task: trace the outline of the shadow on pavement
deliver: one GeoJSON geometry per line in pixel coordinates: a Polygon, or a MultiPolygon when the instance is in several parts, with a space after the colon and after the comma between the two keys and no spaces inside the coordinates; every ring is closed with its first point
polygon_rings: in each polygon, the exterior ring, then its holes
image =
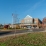
{"type": "Polygon", "coordinates": [[[10,31],[2,31],[1,30],[0,35],[10,34],[12,32],[10,31]]]}
{"type": "Polygon", "coordinates": [[[34,33],[35,32],[44,31],[44,29],[32,29],[34,33]]]}

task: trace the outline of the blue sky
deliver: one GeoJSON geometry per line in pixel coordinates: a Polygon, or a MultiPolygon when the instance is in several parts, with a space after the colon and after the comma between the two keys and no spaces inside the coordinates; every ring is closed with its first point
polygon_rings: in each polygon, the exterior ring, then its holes
{"type": "Polygon", "coordinates": [[[29,15],[33,17],[34,18],[38,18],[42,20],[45,16],[46,18],[46,0],[0,0],[0,24],[3,23],[1,24],[7,23],[5,24],[12,23],[12,13],[17,14],[19,15],[17,16],[21,19],[20,20],[24,18],[25,17],[27,16],[25,15],[29,15]]]}

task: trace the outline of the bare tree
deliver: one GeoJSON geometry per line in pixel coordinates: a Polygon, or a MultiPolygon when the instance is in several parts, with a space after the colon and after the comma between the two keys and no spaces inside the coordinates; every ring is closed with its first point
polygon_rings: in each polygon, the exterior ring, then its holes
{"type": "Polygon", "coordinates": [[[19,23],[19,21],[18,14],[12,14],[13,18],[13,24],[15,24],[19,23]]]}

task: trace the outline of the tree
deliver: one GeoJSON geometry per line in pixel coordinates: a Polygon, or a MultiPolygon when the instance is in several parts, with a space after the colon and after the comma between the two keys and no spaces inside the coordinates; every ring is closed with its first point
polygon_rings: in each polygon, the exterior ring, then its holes
{"type": "MultiPolygon", "coordinates": [[[[14,29],[13,24],[18,24],[19,22],[18,14],[12,14],[12,29],[13,27],[14,29]]],[[[15,27],[16,29],[16,26],[15,27]]]]}
{"type": "Polygon", "coordinates": [[[12,14],[13,21],[13,25],[14,24],[20,23],[19,22],[18,14],[12,14]]]}
{"type": "Polygon", "coordinates": [[[3,28],[3,26],[4,25],[0,24],[0,28],[3,28]]]}

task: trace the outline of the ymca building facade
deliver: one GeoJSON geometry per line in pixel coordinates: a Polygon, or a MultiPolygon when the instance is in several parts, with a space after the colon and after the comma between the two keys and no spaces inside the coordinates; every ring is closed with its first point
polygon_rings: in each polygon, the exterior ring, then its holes
{"type": "Polygon", "coordinates": [[[28,15],[23,19],[22,19],[20,23],[21,23],[20,26],[22,28],[41,28],[42,26],[42,21],[40,19],[31,17],[32,16],[28,15]]]}

